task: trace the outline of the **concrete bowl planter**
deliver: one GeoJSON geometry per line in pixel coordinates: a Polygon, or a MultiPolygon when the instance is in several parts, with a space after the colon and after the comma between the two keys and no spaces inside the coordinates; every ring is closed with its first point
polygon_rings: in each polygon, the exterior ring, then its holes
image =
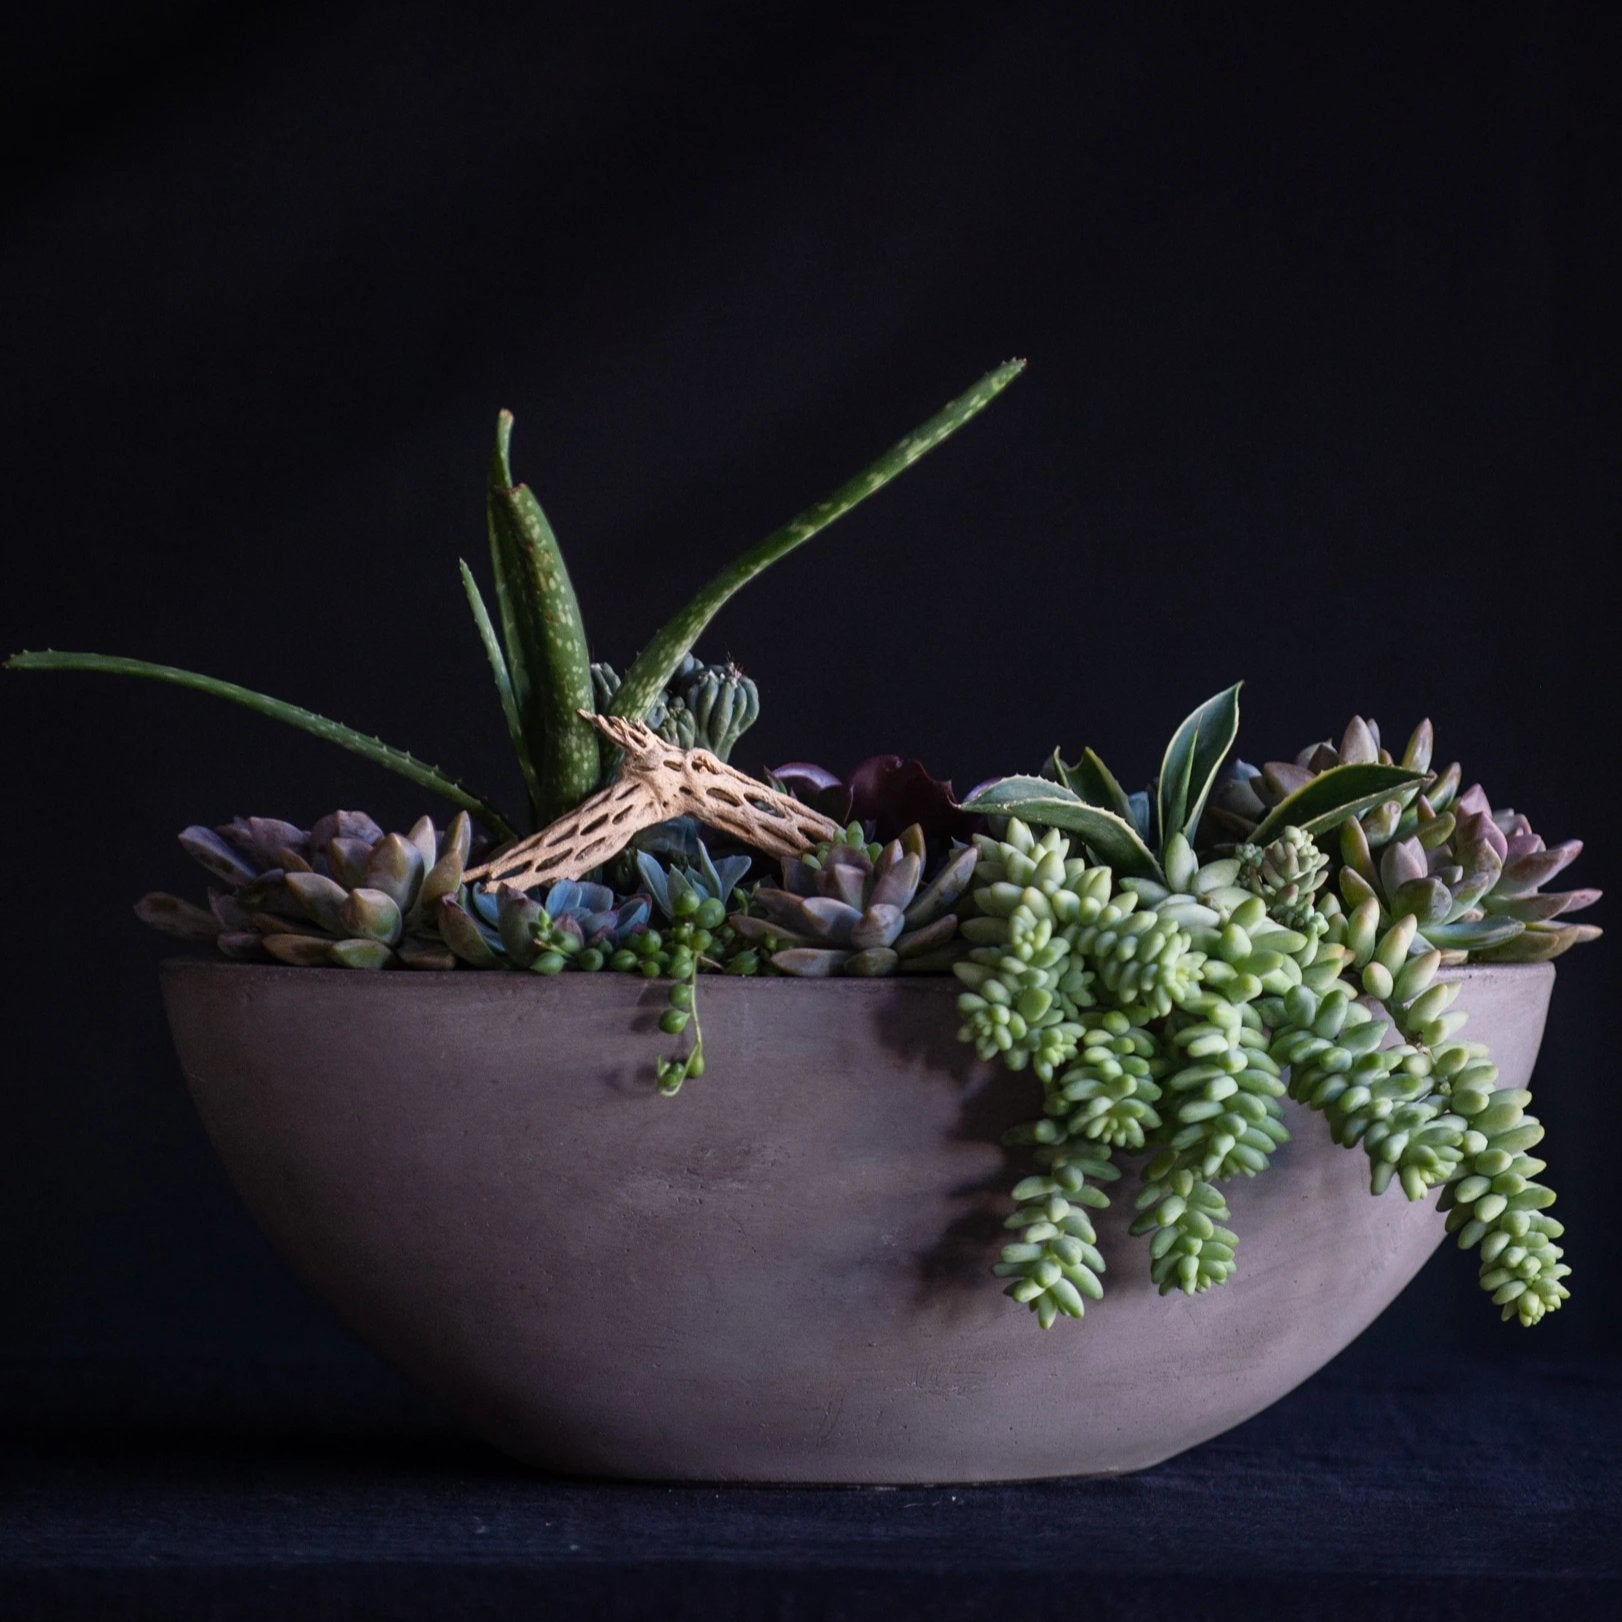
{"type": "MultiPolygon", "coordinates": [[[[1132,1471],[1223,1432],[1284,1395],[1349,1343],[1400,1291],[1444,1237],[1434,1203],[1368,1195],[1366,1159],[1332,1145],[1323,1122],[1286,1103],[1294,1136],[1262,1178],[1225,1184],[1241,1246],[1235,1278],[1201,1298],[1159,1297],[1148,1282],[1144,1241],[1128,1236],[1129,1197],[1102,1215],[1106,1299],[1045,1334],[989,1278],[1014,1171],[999,1136],[1038,1109],[1035,1085],[983,1066],[955,1039],[954,984],[944,979],[816,982],[711,978],[699,985],[709,1069],[669,1100],[651,1086],[664,988],[626,975],[378,974],[174,961],[163,977],[172,1032],[199,1111],[246,1204],[288,1261],[361,1337],[498,1447],[545,1469],[642,1479],[830,1483],[963,1482],[1132,1471]]],[[[1526,1085],[1538,1050],[1555,971],[1538,965],[1458,970],[1473,1037],[1489,1042],[1506,1086],[1526,1085]]]]}

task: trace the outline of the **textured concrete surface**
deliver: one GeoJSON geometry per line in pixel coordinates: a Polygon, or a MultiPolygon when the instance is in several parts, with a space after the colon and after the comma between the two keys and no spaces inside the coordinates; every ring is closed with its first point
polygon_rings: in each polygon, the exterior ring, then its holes
{"type": "MultiPolygon", "coordinates": [[[[699,987],[709,1069],[670,1100],[652,1087],[664,988],[631,977],[346,972],[172,962],[163,983],[179,1053],[207,1129],[249,1208],[293,1266],[358,1334],[492,1442],[546,1469],[661,1480],[915,1483],[1013,1479],[1137,1470],[1228,1429],[1284,1395],[1354,1338],[1412,1277],[1443,1236],[1433,1203],[1367,1194],[1365,1158],[1333,1146],[1321,1121],[1286,1103],[1293,1136],[1263,1178],[1226,1185],[1240,1244],[1236,1276],[1202,1298],[1158,1297],[1147,1279],[1147,1242],[1127,1235],[1131,1187],[1100,1220],[1106,1299],[1044,1335],[989,1277],[1019,1162],[998,1146],[1004,1128],[1036,1111],[1035,1083],[982,1067],[957,1040],[949,981],[706,981],[699,987]]],[[[1530,1076],[1554,976],[1548,966],[1460,970],[1473,1036],[1491,1043],[1507,1085],[1530,1076]]]]}

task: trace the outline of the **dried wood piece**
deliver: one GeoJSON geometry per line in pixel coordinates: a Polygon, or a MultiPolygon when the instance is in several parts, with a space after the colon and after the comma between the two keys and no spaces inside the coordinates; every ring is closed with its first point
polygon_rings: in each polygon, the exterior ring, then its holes
{"type": "Polygon", "coordinates": [[[840,826],[799,802],[736,770],[706,750],[685,751],[666,742],[642,722],[579,712],[623,752],[616,780],[547,828],[512,845],[466,874],[468,879],[502,883],[526,890],[543,883],[578,878],[617,855],[641,829],[687,814],[779,859],[800,855],[819,842],[838,837],[840,826]]]}

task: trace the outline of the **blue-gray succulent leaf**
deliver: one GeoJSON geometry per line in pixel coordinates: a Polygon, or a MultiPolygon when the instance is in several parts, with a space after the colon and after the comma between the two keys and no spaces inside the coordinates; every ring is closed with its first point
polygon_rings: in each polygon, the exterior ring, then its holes
{"type": "Polygon", "coordinates": [[[393,896],[384,890],[362,886],[350,892],[339,911],[348,938],[367,938],[392,946],[400,940],[403,933],[402,910],[393,896]]]}
{"type": "Polygon", "coordinates": [[[878,947],[888,947],[904,932],[904,911],[897,905],[876,903],[869,906],[851,926],[847,937],[849,945],[860,951],[878,947]]]}
{"type": "Polygon", "coordinates": [[[734,891],[745,881],[751,865],[751,859],[748,855],[738,854],[722,859],[714,865],[720,887],[714,892],[717,898],[728,903],[734,891]]]}
{"type": "Polygon", "coordinates": [[[1141,840],[1147,844],[1151,836],[1153,810],[1150,793],[1146,790],[1140,790],[1128,795],[1131,816],[1130,821],[1141,840]]]}
{"type": "Polygon", "coordinates": [[[1407,884],[1425,878],[1428,870],[1426,852],[1416,839],[1391,842],[1382,853],[1379,868],[1381,885],[1389,897],[1407,884]]]}
{"type": "Polygon", "coordinates": [[[1516,920],[1479,918],[1458,920],[1432,925],[1423,932],[1430,945],[1446,950],[1467,950],[1473,955],[1514,939],[1527,927],[1516,920]]]}
{"type": "Polygon", "coordinates": [[[643,882],[651,897],[665,917],[672,917],[671,896],[666,869],[651,855],[644,851],[638,853],[636,859],[637,867],[643,882]]]}
{"type": "Polygon", "coordinates": [[[978,851],[973,847],[965,847],[955,852],[934,878],[914,899],[906,910],[908,928],[919,928],[948,914],[967,888],[974,874],[978,859],[978,851]]]}
{"type": "Polygon", "coordinates": [[[549,918],[556,920],[579,907],[581,900],[581,887],[577,881],[559,880],[551,884],[541,902],[544,911],[549,918]]]}
{"type": "Polygon", "coordinates": [[[837,974],[853,955],[850,951],[829,948],[793,947],[774,953],[770,961],[781,973],[797,977],[825,977],[837,974]]]}
{"type": "Polygon", "coordinates": [[[322,850],[329,874],[346,889],[351,889],[365,882],[368,862],[374,848],[372,844],[356,836],[339,835],[326,842],[322,850]]]}
{"type": "Polygon", "coordinates": [[[1485,962],[1526,962],[1549,961],[1562,955],[1576,945],[1598,938],[1602,932],[1596,925],[1559,923],[1529,923],[1521,933],[1503,944],[1471,953],[1473,959],[1485,962]]]}
{"type": "Polygon", "coordinates": [[[342,910],[349,893],[339,884],[326,876],[311,872],[287,874],[285,882],[288,890],[311,920],[333,935],[340,936],[351,933],[343,919],[342,910]]]}
{"type": "Polygon", "coordinates": [[[590,914],[604,914],[612,911],[616,903],[614,892],[608,886],[596,881],[577,881],[578,896],[575,905],[568,910],[590,914]]]}

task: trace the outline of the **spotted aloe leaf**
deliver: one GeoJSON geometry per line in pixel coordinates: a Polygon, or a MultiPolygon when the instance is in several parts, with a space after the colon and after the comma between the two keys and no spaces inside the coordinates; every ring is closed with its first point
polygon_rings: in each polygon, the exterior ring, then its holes
{"type": "Polygon", "coordinates": [[[538,824],[550,823],[586,798],[597,785],[600,767],[597,736],[581,715],[595,710],[589,655],[579,605],[554,531],[529,486],[513,483],[510,464],[511,412],[500,413],[490,469],[487,504],[489,534],[506,667],[535,787],[534,817],[538,824]]]}
{"type": "Polygon", "coordinates": [[[661,694],[682,660],[711,620],[737,591],[777,560],[806,542],[891,481],[975,416],[1011,383],[1024,367],[1024,360],[1012,360],[997,368],[892,447],[861,472],[781,527],[714,576],[642,651],[626,675],[612,703],[612,714],[639,720],[661,694]]]}
{"type": "Polygon", "coordinates": [[[238,685],[182,669],[126,657],[50,650],[18,653],[6,661],[6,668],[18,670],[60,670],[93,672],[140,677],[222,698],[331,742],[432,791],[473,813],[501,840],[516,837],[512,825],[489,802],[433,766],[376,738],[303,708],[238,685]]]}

